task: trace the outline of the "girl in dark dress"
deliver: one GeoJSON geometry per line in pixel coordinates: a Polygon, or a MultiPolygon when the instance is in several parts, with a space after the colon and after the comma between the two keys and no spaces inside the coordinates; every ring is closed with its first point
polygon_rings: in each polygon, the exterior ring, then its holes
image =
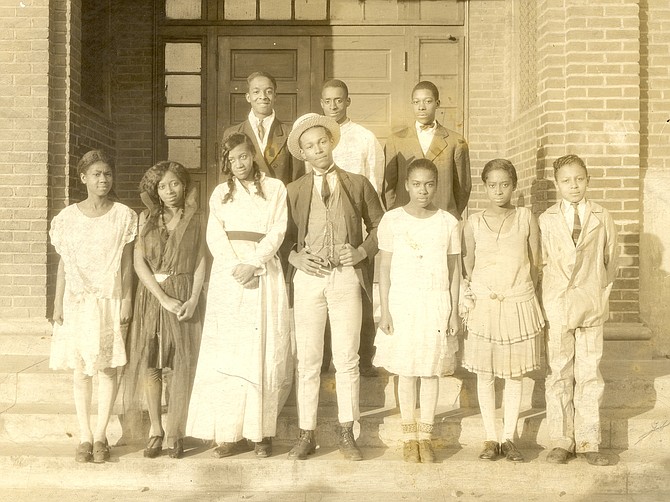
{"type": "Polygon", "coordinates": [[[144,453],[144,457],[153,458],[161,454],[164,438],[167,442],[169,457],[180,458],[183,453],[183,439],[202,326],[202,312],[198,305],[205,275],[204,243],[202,233],[202,217],[197,205],[197,194],[191,187],[187,170],[178,162],[162,161],[150,168],[145,174],[140,184],[141,197],[148,209],[140,214],[138,237],[134,253],[134,266],[139,279],[134,307],[135,319],[131,326],[127,347],[129,363],[126,372],[126,402],[128,407],[138,409],[144,396],[151,423],[149,438],[144,453]],[[164,374],[167,381],[166,391],[168,404],[166,430],[162,428],[161,413],[163,378],[164,374]]]}

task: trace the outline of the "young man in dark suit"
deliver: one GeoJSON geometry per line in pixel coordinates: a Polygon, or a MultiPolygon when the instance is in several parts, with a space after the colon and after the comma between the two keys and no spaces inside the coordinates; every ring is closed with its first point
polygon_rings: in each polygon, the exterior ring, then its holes
{"type": "Polygon", "coordinates": [[[246,99],[250,104],[251,108],[247,120],[238,125],[227,128],[224,132],[224,138],[234,132],[242,132],[252,139],[257,152],[256,160],[261,170],[269,176],[282,180],[285,185],[301,176],[304,172],[304,163],[292,157],[286,146],[287,139],[291,128],[277,119],[275,115],[274,107],[277,85],[273,76],[265,72],[254,72],[247,77],[248,89],[246,99]]]}
{"type": "Polygon", "coordinates": [[[405,184],[407,166],[416,158],[427,158],[435,164],[438,170],[438,188],[434,201],[435,205],[460,219],[469,199],[471,188],[471,177],[468,145],[463,136],[454,131],[447,129],[436,121],[435,116],[440,103],[438,88],[431,81],[422,81],[415,86],[412,93],[412,104],[416,123],[389,136],[385,147],[386,163],[384,178],[383,199],[387,210],[405,205],[409,199],[405,184]]]}

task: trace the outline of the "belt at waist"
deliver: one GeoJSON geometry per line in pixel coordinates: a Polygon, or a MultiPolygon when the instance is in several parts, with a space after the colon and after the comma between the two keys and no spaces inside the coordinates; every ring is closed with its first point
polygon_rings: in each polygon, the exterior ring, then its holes
{"type": "Polygon", "coordinates": [[[226,231],[227,236],[229,240],[243,240],[256,242],[260,242],[265,236],[265,234],[256,232],[246,231],[226,231]]]}
{"type": "Polygon", "coordinates": [[[495,290],[487,286],[472,282],[470,288],[475,297],[489,297],[490,299],[502,301],[521,302],[531,300],[535,294],[535,290],[532,283],[501,291],[495,290]]]}
{"type": "Polygon", "coordinates": [[[162,283],[170,277],[174,277],[180,275],[187,275],[187,273],[183,272],[181,273],[176,273],[178,274],[170,273],[154,273],[153,275],[155,279],[158,283],[162,283]]]}

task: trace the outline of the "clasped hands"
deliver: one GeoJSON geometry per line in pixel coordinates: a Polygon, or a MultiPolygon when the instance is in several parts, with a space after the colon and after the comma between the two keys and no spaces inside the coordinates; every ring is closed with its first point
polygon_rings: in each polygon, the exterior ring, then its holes
{"type": "MultiPolygon", "coordinates": [[[[289,264],[309,275],[323,277],[328,270],[327,263],[324,259],[316,255],[312,254],[304,247],[300,252],[292,251],[289,257],[289,264]]],[[[344,266],[354,266],[367,257],[365,253],[347,243],[339,250],[339,263],[344,266]]]]}

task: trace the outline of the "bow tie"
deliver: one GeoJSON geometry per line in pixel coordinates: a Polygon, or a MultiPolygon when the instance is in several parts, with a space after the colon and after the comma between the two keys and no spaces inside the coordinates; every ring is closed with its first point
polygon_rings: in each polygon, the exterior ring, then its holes
{"type": "Polygon", "coordinates": [[[435,122],[433,122],[429,124],[421,124],[419,127],[421,131],[426,131],[431,129],[435,126],[435,122]]]}

